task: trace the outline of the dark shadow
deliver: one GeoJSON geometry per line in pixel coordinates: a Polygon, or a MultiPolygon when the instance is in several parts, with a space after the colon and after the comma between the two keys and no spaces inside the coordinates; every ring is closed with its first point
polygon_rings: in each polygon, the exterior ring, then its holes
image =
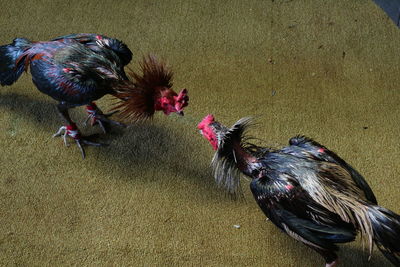
{"type": "MultiPolygon", "coordinates": [[[[131,125],[126,128],[114,127],[108,134],[96,134],[101,132],[98,126],[94,127],[83,127],[81,122],[85,119],[85,113],[81,111],[82,107],[78,107],[70,110],[71,116],[84,135],[90,135],[96,137],[93,141],[109,144],[109,146],[98,148],[86,148],[87,157],[99,157],[101,161],[108,162],[113,165],[120,165],[116,167],[122,169],[128,174],[138,169],[148,169],[155,168],[171,175],[178,172],[182,176],[193,181],[197,185],[193,187],[194,191],[202,190],[205,195],[204,199],[213,199],[217,198],[221,200],[232,201],[228,198],[223,196],[214,184],[209,164],[212,158],[204,157],[194,163],[193,156],[203,143],[198,147],[178,130],[174,128],[173,124],[166,126],[159,125],[152,120],[131,125]]],[[[33,121],[44,131],[48,131],[50,136],[63,124],[56,111],[56,103],[39,100],[33,100],[26,96],[13,93],[0,94],[0,106],[8,109],[12,112],[28,120],[33,121]]],[[[194,125],[193,134],[201,140],[194,125]]],[[[142,177],[131,177],[130,180],[145,179],[142,177]]],[[[79,151],[76,149],[76,157],[80,157],[79,151]]],[[[164,177],[152,177],[153,181],[164,177]]]]}
{"type": "MultiPolygon", "coordinates": [[[[134,124],[125,129],[114,127],[110,133],[103,135],[99,135],[99,140],[111,145],[107,147],[99,148],[95,156],[92,150],[87,157],[98,157],[100,161],[110,162],[103,168],[107,168],[108,164],[116,165],[127,173],[126,177],[134,182],[140,179],[153,179],[149,182],[158,181],[166,177],[154,177],[150,178],[132,177],[128,174],[139,169],[145,170],[152,169],[163,170],[167,173],[173,175],[178,172],[187,179],[193,180],[195,185],[192,190],[197,192],[201,189],[201,194],[205,195],[204,199],[232,202],[230,198],[215,187],[209,165],[211,158],[205,155],[196,155],[196,151],[204,144],[195,142],[182,134],[173,124],[166,126],[160,125],[155,122],[150,121],[134,124]]],[[[33,100],[26,96],[10,93],[0,95],[0,107],[4,107],[17,114],[35,122],[38,126],[50,133],[60,125],[61,121],[56,111],[56,105],[50,102],[33,100]]],[[[362,249],[361,243],[357,240],[356,248],[349,245],[339,245],[340,249],[338,253],[340,260],[340,266],[346,267],[363,266],[379,267],[391,265],[377,249],[374,250],[371,260],[368,262],[368,251],[362,249]]],[[[319,263],[314,266],[323,266],[323,259],[317,253],[282,233],[282,238],[277,246],[284,246],[289,257],[297,255],[299,251],[319,263]]],[[[248,183],[243,181],[244,190],[248,187],[248,183]]],[[[198,135],[194,125],[193,137],[198,135]]],[[[265,230],[265,240],[269,233],[265,230]]],[[[310,259],[305,258],[303,262],[309,262],[310,259]]],[[[80,158],[78,150],[75,157],[80,158]]],[[[247,194],[246,199],[250,199],[251,195],[247,194]]],[[[81,121],[85,117],[82,115],[81,121]]],[[[255,210],[256,205],[252,205],[255,210]]]]}
{"type": "MultiPolygon", "coordinates": [[[[173,128],[172,124],[168,127],[156,124],[156,122],[149,121],[132,125],[125,129],[123,135],[120,132],[113,134],[119,138],[115,139],[111,145],[106,148],[99,151],[99,155],[104,158],[110,158],[115,163],[129,166],[129,168],[135,169],[139,168],[144,169],[155,169],[173,175],[177,173],[186,178],[194,181],[198,187],[209,191],[215,188],[209,166],[209,160],[205,160],[201,162],[193,161],[193,154],[196,150],[193,140],[189,140],[177,130],[173,128]]],[[[152,181],[159,179],[158,177],[151,177],[152,181]]],[[[193,188],[193,190],[198,190],[198,188],[193,188]]]]}
{"type": "Polygon", "coordinates": [[[0,94],[0,106],[9,109],[13,113],[19,114],[43,127],[43,126],[47,128],[54,127],[61,125],[61,121],[57,114],[56,109],[56,102],[52,103],[48,102],[33,100],[24,95],[21,95],[13,93],[9,93],[5,94],[0,94]]]}

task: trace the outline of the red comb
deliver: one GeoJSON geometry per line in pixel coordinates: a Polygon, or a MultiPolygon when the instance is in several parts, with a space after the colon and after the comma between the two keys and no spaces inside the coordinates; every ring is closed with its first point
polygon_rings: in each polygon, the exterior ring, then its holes
{"type": "Polygon", "coordinates": [[[198,125],[197,127],[200,131],[201,129],[201,134],[210,142],[214,150],[217,150],[218,148],[218,143],[217,138],[213,130],[209,125],[214,122],[215,122],[214,117],[212,114],[208,114],[198,125]]]}
{"type": "Polygon", "coordinates": [[[202,121],[198,124],[197,128],[199,129],[203,129],[207,126],[215,121],[215,119],[213,115],[212,114],[208,114],[208,115],[204,117],[202,121]]]}

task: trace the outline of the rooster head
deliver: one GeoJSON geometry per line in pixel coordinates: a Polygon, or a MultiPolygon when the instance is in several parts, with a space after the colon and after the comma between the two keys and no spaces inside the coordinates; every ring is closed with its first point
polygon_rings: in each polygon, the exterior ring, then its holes
{"type": "Polygon", "coordinates": [[[124,81],[117,85],[115,89],[117,98],[121,100],[114,108],[120,110],[122,116],[133,121],[152,117],[156,111],[163,111],[164,114],[168,115],[172,113],[176,113],[183,116],[183,110],[188,104],[189,99],[187,89],[184,89],[177,93],[172,89],[172,78],[173,74],[163,61],[159,61],[155,56],[149,55],[140,62],[141,74],[133,71],[128,71],[129,80],[124,81]]]}
{"type": "Polygon", "coordinates": [[[198,125],[197,127],[202,135],[208,140],[216,152],[213,157],[212,164],[215,180],[218,186],[225,189],[234,197],[242,194],[240,183],[240,173],[251,174],[252,170],[252,166],[255,166],[257,160],[253,152],[257,147],[247,142],[249,138],[246,134],[247,128],[252,125],[251,118],[246,117],[239,120],[230,128],[227,127],[216,121],[213,115],[207,115],[198,125]]]}
{"type": "Polygon", "coordinates": [[[216,122],[214,117],[212,114],[208,114],[210,115],[205,116],[202,121],[198,124],[197,128],[199,129],[201,134],[209,141],[215,151],[216,150],[218,149],[218,144],[219,142],[217,132],[218,134],[218,128],[221,128],[222,125],[220,123],[216,122]]]}
{"type": "Polygon", "coordinates": [[[188,104],[189,98],[187,94],[187,89],[183,89],[179,94],[176,94],[173,90],[169,89],[161,91],[161,97],[157,98],[155,101],[155,110],[161,110],[163,111],[165,115],[169,115],[171,113],[176,113],[183,116],[184,115],[183,110],[188,104]]]}

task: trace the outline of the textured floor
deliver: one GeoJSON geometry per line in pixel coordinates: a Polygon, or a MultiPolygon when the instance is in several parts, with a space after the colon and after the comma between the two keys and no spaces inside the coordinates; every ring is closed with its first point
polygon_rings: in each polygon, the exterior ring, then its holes
{"type": "MultiPolygon", "coordinates": [[[[310,136],[334,150],[363,174],[373,189],[381,205],[400,213],[399,159],[400,111],[400,32],[384,12],[371,1],[347,0],[261,1],[144,1],[2,1],[0,20],[0,44],[6,44],[16,37],[43,40],[70,33],[87,32],[100,33],[123,40],[134,52],[133,68],[144,53],[152,52],[167,59],[175,72],[175,89],[188,88],[191,99],[184,118],[159,114],[150,123],[134,125],[124,130],[117,129],[108,135],[100,135],[99,140],[112,144],[106,148],[87,148],[87,159],[83,161],[76,146],[64,147],[62,140],[50,138],[60,125],[53,100],[36,90],[28,73],[11,87],[0,88],[0,266],[317,266],[323,266],[323,260],[314,252],[284,235],[265,219],[252,197],[245,182],[246,201],[233,202],[214,186],[209,166],[213,151],[197,132],[196,125],[205,114],[212,113],[227,126],[244,116],[255,116],[259,126],[251,132],[266,144],[284,145],[290,137],[300,133],[310,136]]],[[[340,247],[341,266],[390,266],[376,249],[370,262],[359,241],[340,247]]],[[[84,108],[76,108],[71,115],[79,122],[85,119],[84,108]]],[[[97,103],[105,109],[113,101],[106,97],[97,103]]],[[[80,125],[84,133],[100,133],[99,128],[89,129],[80,125]]]]}

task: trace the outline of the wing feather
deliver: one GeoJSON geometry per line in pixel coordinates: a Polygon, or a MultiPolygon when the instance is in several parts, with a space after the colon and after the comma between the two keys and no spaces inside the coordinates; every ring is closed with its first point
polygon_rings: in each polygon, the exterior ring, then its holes
{"type": "Polygon", "coordinates": [[[337,248],[334,243],[347,242],[354,240],[355,236],[354,228],[350,225],[343,222],[328,211],[323,209],[311,199],[307,199],[306,193],[299,186],[293,187],[292,192],[286,193],[273,185],[264,184],[262,179],[253,180],[250,186],[258,204],[269,219],[283,231],[293,238],[315,248],[325,250],[336,250],[337,248]],[[330,220],[325,219],[324,217],[331,217],[330,220]]]}
{"type": "Polygon", "coordinates": [[[373,233],[372,224],[369,218],[368,213],[367,199],[366,199],[363,191],[357,185],[348,171],[339,165],[328,162],[319,162],[311,169],[304,168],[302,177],[296,177],[300,185],[305,189],[312,199],[330,211],[339,215],[343,220],[356,226],[360,229],[362,236],[367,238],[365,242],[368,242],[370,254],[372,252],[373,246],[373,233]]]}
{"type": "Polygon", "coordinates": [[[289,143],[291,146],[295,146],[301,148],[303,153],[309,154],[314,158],[321,161],[325,161],[337,164],[344,168],[350,173],[351,177],[360,189],[362,189],[367,199],[372,203],[376,205],[377,201],[375,196],[372,190],[362,175],[335,153],[324,146],[313,140],[304,136],[297,136],[290,139],[289,143]]]}

